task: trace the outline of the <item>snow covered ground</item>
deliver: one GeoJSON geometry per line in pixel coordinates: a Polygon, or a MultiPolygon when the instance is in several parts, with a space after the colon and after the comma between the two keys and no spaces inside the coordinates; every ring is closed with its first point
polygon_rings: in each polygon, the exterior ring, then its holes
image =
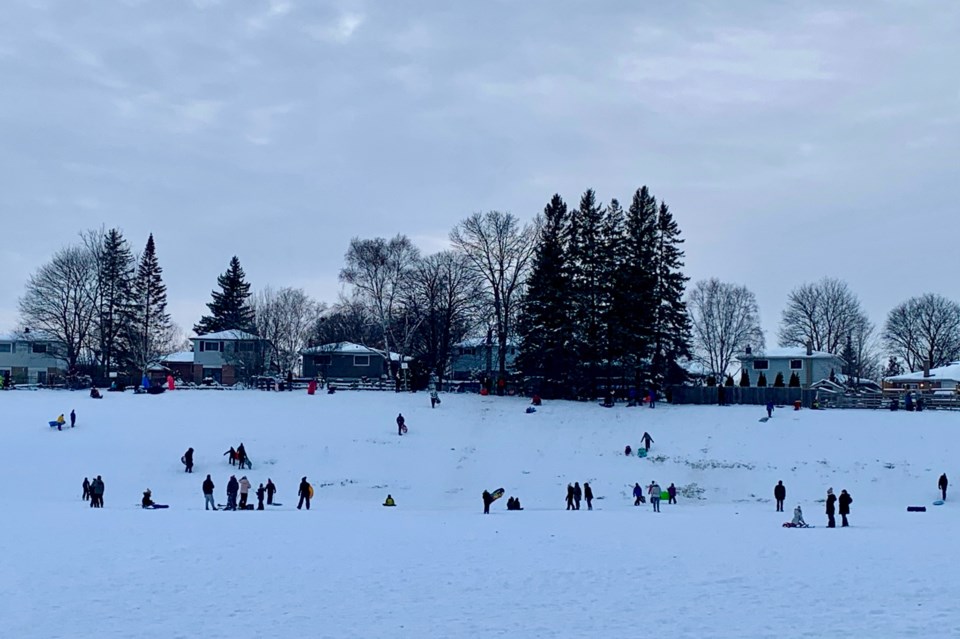
{"type": "Polygon", "coordinates": [[[79,392],[0,392],[0,449],[5,459],[0,537],[0,635],[7,637],[816,637],[826,636],[947,637],[960,635],[958,509],[953,503],[932,507],[940,472],[960,482],[955,462],[960,414],[780,410],[764,425],[758,407],[603,408],[559,401],[525,415],[525,399],[449,395],[432,411],[426,394],[360,393],[308,396],[302,393],[176,391],[158,396],[108,394],[98,402],[79,392]],[[243,441],[254,463],[247,475],[255,486],[271,477],[285,506],[262,512],[204,512],[200,483],[211,472],[220,504],[232,469],[221,453],[243,441]],[[657,514],[632,504],[632,485],[674,482],[688,496],[657,514]],[[828,486],[854,497],[850,529],[826,530],[822,499],[828,486]],[[588,480],[597,496],[594,511],[564,512],[565,486],[588,480]],[[82,478],[98,474],[106,482],[105,509],[92,511],[80,498],[82,478]],[[484,517],[480,492],[502,486],[522,501],[525,512],[506,512],[504,498],[484,517]],[[297,483],[306,474],[317,491],[311,512],[295,510],[297,483]],[[624,445],[638,446],[644,429],[656,440],[649,459],[622,456],[624,445]],[[815,530],[781,528],[798,502],[815,530]],[[45,423],[76,408],[78,428],[58,433],[45,423]],[[781,478],[788,488],[787,513],[774,513],[772,487],[781,478]],[[148,486],[169,511],[142,511],[137,504],[148,486]],[[185,474],[179,458],[190,445],[196,449],[194,475],[185,474]],[[399,439],[394,418],[402,410],[411,429],[399,439]],[[907,504],[929,505],[926,514],[906,513],[907,504]],[[388,492],[397,499],[394,510],[379,506],[388,492]]]}

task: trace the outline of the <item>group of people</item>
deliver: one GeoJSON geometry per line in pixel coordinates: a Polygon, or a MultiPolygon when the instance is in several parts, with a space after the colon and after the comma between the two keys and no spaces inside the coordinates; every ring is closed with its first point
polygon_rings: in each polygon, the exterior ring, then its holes
{"type": "MultiPolygon", "coordinates": [[[[643,456],[648,453],[654,441],[649,433],[645,431],[641,437],[641,442],[643,449],[640,453],[643,456]]],[[[624,452],[625,456],[631,456],[633,453],[633,448],[629,445],[625,445],[624,452]]]]}
{"type": "Polygon", "coordinates": [[[512,496],[508,498],[506,506],[508,511],[517,511],[524,509],[521,507],[519,499],[512,496]]]}
{"type": "MultiPolygon", "coordinates": [[[[924,408],[924,399],[923,395],[918,393],[915,401],[912,392],[907,392],[904,396],[904,407],[907,412],[922,412],[924,408]]],[[[899,410],[899,397],[892,397],[890,403],[889,410],[894,411],[899,410]]]]}
{"type": "Polygon", "coordinates": [[[85,502],[89,500],[91,508],[103,508],[104,483],[100,475],[97,475],[92,482],[85,477],[82,484],[83,492],[82,498],[85,502]]]}
{"type": "MultiPolygon", "coordinates": [[[[66,419],[64,414],[60,414],[55,421],[50,424],[52,425],[56,425],[58,431],[62,431],[62,427],[66,424],[66,419]]],[[[71,428],[75,427],[76,421],[76,415],[75,410],[71,410],[70,415],[70,426],[71,428]]]]}
{"type": "Polygon", "coordinates": [[[581,499],[586,501],[588,510],[592,510],[593,491],[589,484],[585,481],[582,490],[578,481],[572,485],[568,484],[567,489],[566,500],[567,510],[580,510],[581,499]]]}
{"type": "MultiPolygon", "coordinates": [[[[231,475],[226,487],[227,503],[222,509],[227,510],[248,510],[253,509],[252,504],[248,505],[248,497],[252,484],[245,475],[238,480],[235,475],[231,475]]],[[[269,477],[265,486],[262,482],[256,491],[258,503],[255,510],[264,510],[264,499],[266,498],[268,505],[273,505],[273,498],[278,489],[269,477]]],[[[209,473],[201,486],[205,500],[205,510],[219,510],[213,495],[215,486],[209,473]]]]}
{"type": "MultiPolygon", "coordinates": [[[[839,496],[835,495],[831,486],[827,491],[825,511],[828,519],[827,528],[836,528],[835,514],[841,514],[841,527],[849,527],[847,518],[850,513],[850,506],[853,500],[847,490],[843,489],[839,496]]],[[[783,512],[783,507],[786,496],[786,488],[781,480],[774,486],[774,496],[776,503],[776,512],[783,512]]],[[[784,524],[785,527],[808,527],[803,518],[802,510],[799,504],[794,510],[793,521],[784,524]]]]}
{"type": "Polygon", "coordinates": [[[230,465],[237,464],[240,470],[243,470],[245,465],[248,469],[252,469],[252,464],[250,461],[243,443],[242,441],[236,449],[232,447],[222,455],[228,456],[230,465]]]}

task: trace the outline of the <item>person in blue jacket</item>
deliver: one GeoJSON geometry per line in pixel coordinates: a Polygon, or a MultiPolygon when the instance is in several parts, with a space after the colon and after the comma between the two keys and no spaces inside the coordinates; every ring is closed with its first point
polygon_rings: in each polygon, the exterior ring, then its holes
{"type": "Polygon", "coordinates": [[[643,489],[639,485],[639,483],[636,483],[633,492],[635,499],[634,505],[637,506],[644,502],[643,489]]]}
{"type": "Polygon", "coordinates": [[[774,405],[773,402],[767,402],[766,407],[767,415],[768,419],[772,417],[772,413],[774,409],[774,405]]]}

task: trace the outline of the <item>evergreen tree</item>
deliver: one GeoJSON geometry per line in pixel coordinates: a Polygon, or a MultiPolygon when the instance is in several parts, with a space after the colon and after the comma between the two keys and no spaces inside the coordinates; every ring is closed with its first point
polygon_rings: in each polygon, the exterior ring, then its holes
{"type": "Polygon", "coordinates": [[[528,377],[538,377],[543,379],[537,391],[546,398],[562,397],[567,393],[571,373],[576,361],[570,345],[572,331],[571,320],[570,277],[567,261],[565,236],[569,220],[567,205],[558,194],[554,196],[544,209],[537,244],[518,328],[520,344],[517,366],[528,377]]]}
{"type": "Polygon", "coordinates": [[[602,317],[603,342],[605,349],[602,357],[606,369],[605,374],[608,385],[613,383],[613,378],[624,375],[623,360],[624,349],[622,341],[621,319],[617,312],[616,296],[619,283],[619,271],[626,262],[625,252],[626,246],[625,214],[618,200],[612,199],[606,210],[603,222],[602,233],[603,250],[606,257],[602,278],[605,306],[602,317]]]}
{"type": "Polygon", "coordinates": [[[750,387],[750,379],[748,370],[745,368],[741,370],[741,375],[739,385],[742,387],[750,387]]]}
{"type": "Polygon", "coordinates": [[[625,370],[634,377],[634,385],[643,388],[649,385],[649,366],[653,343],[651,337],[656,316],[656,301],[654,297],[656,281],[657,202],[645,186],[635,192],[625,217],[622,252],[614,273],[615,285],[612,298],[611,316],[617,318],[612,328],[613,339],[625,370]]]}
{"type": "Polygon", "coordinates": [[[732,376],[728,374],[726,378],[724,386],[728,387],[732,387],[736,384],[734,384],[734,380],[732,376]]]}
{"type": "Polygon", "coordinates": [[[840,371],[849,378],[855,377],[859,368],[857,353],[853,346],[852,340],[851,336],[848,335],[841,352],[841,356],[844,361],[844,365],[840,371]]]}
{"type": "Polygon", "coordinates": [[[776,388],[782,388],[785,386],[783,374],[782,372],[778,372],[773,385],[776,388]]]}
{"type": "Polygon", "coordinates": [[[126,340],[131,362],[138,372],[145,373],[148,367],[170,352],[174,338],[174,329],[169,315],[166,311],[167,298],[165,285],[162,279],[162,269],[157,258],[154,239],[151,233],[141,257],[133,284],[133,297],[127,313],[126,340]]]}
{"type": "Polygon", "coordinates": [[[130,359],[123,337],[125,329],[124,318],[128,316],[133,300],[133,283],[136,263],[128,243],[120,230],[114,228],[101,235],[96,235],[100,240],[96,253],[98,264],[98,287],[97,338],[100,354],[99,358],[104,380],[109,379],[110,373],[130,359]]]}
{"type": "Polygon", "coordinates": [[[686,378],[686,372],[677,362],[682,358],[688,358],[690,354],[691,325],[684,300],[685,285],[689,278],[682,274],[684,254],[680,246],[684,241],[680,236],[680,230],[667,205],[661,202],[657,218],[656,284],[654,297],[656,305],[655,323],[653,332],[654,348],[652,360],[654,384],[658,385],[680,383],[686,378]]]}
{"type": "Polygon", "coordinates": [[[800,388],[800,380],[799,375],[795,372],[793,372],[790,377],[788,386],[791,388],[800,388]]]}
{"type": "Polygon", "coordinates": [[[891,356],[883,372],[883,378],[901,375],[905,372],[903,367],[895,356],[891,356]]]}
{"type": "Polygon", "coordinates": [[[221,290],[212,290],[212,302],[206,304],[211,314],[203,316],[193,330],[198,336],[227,330],[238,330],[255,334],[255,312],[249,303],[250,285],[245,279],[245,274],[237,257],[233,256],[226,272],[218,276],[217,283],[221,290]]]}
{"type": "Polygon", "coordinates": [[[836,383],[836,376],[835,371],[832,367],[829,374],[829,381],[835,383],[836,383]]]}
{"type": "Polygon", "coordinates": [[[757,383],[757,387],[767,387],[767,380],[765,375],[762,371],[758,377],[757,383]]]}

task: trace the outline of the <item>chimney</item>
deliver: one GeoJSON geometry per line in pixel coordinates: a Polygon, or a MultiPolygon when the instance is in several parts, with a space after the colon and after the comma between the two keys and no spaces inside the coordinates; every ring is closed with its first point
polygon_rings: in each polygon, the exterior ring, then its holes
{"type": "Polygon", "coordinates": [[[752,353],[752,349],[750,345],[747,345],[745,348],[745,354],[747,355],[751,355],[752,353]]]}
{"type": "Polygon", "coordinates": [[[923,372],[923,377],[926,378],[930,377],[930,365],[929,361],[928,361],[924,363],[923,372]]]}
{"type": "Polygon", "coordinates": [[[812,356],[813,352],[813,348],[812,343],[811,341],[807,341],[806,344],[806,355],[808,356],[812,356]]]}

